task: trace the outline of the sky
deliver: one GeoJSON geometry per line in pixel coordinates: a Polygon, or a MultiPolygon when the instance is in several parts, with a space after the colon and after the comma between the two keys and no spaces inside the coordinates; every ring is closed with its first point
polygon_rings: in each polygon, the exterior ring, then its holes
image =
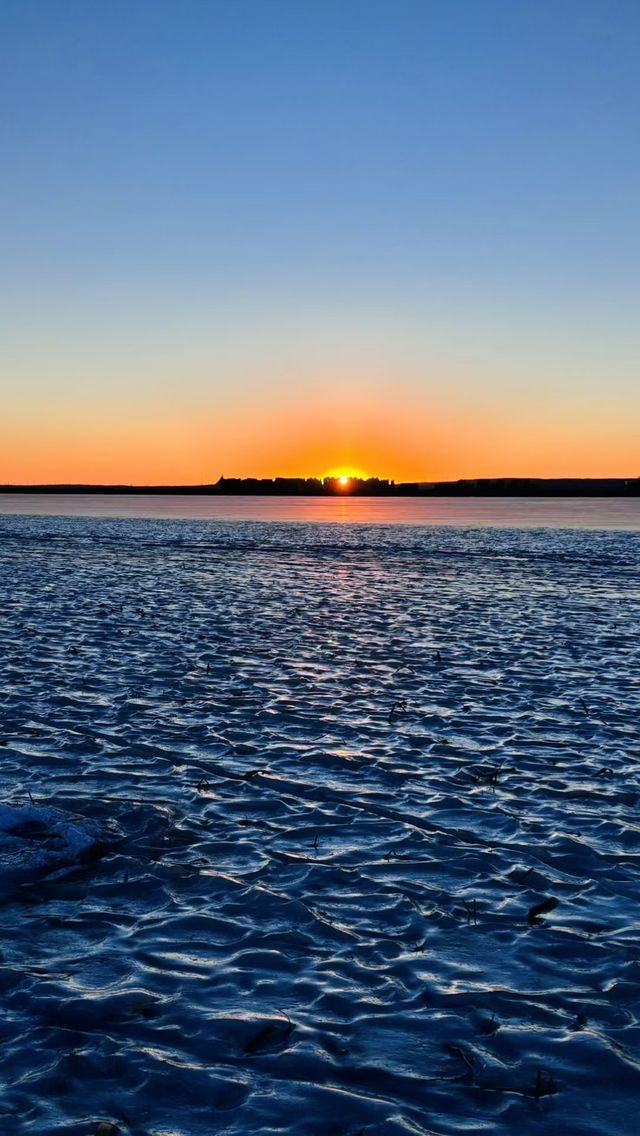
{"type": "Polygon", "coordinates": [[[314,476],[347,471],[411,481],[483,476],[640,476],[640,143],[640,6],[632,0],[138,0],[0,0],[0,482],[200,483],[226,476],[314,476]]]}

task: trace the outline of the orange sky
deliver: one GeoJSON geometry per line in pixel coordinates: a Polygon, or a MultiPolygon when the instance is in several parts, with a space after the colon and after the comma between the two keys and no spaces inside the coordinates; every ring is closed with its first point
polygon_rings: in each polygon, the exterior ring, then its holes
{"type": "Polygon", "coordinates": [[[95,416],[81,406],[56,411],[45,408],[15,417],[0,452],[0,481],[4,483],[74,482],[99,483],[198,483],[216,481],[219,476],[321,476],[339,470],[404,480],[432,480],[482,476],[638,476],[639,469],[636,425],[603,410],[597,419],[566,413],[555,418],[507,407],[487,418],[479,401],[469,400],[466,408],[441,396],[412,406],[402,397],[365,397],[361,386],[351,391],[338,385],[330,392],[289,403],[263,398],[238,406],[231,400],[219,408],[204,403],[199,406],[161,405],[146,411],[138,405],[105,406],[95,416]]]}

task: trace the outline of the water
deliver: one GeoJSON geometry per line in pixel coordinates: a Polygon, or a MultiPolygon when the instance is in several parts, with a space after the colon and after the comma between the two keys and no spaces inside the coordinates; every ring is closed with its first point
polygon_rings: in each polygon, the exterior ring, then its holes
{"type": "MultiPolygon", "coordinates": [[[[640,764],[637,710],[640,691],[640,536],[637,532],[435,526],[11,515],[0,518],[0,998],[0,1131],[7,1136],[91,1136],[102,1119],[117,1124],[122,1136],[328,1136],[552,1135],[629,1136],[634,1132],[640,1057],[640,764]]],[[[496,502],[455,502],[455,506],[496,508],[496,502]]]]}
{"type": "Polygon", "coordinates": [[[94,517],[120,517],[353,523],[394,523],[420,525],[448,525],[468,527],[542,527],[640,531],[640,498],[426,498],[216,497],[137,495],[11,494],[0,494],[0,514],[59,515],[94,517]]]}

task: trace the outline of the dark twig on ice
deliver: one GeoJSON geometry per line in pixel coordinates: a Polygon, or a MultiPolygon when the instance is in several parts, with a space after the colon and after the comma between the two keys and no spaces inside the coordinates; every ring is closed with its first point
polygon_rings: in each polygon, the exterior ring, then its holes
{"type": "Polygon", "coordinates": [[[289,1015],[284,1011],[280,1011],[284,1021],[269,1022],[258,1031],[245,1045],[242,1051],[246,1054],[256,1054],[269,1051],[274,1048],[279,1048],[287,1043],[295,1027],[289,1015]]]}
{"type": "Polygon", "coordinates": [[[462,1046],[455,1044],[448,1044],[446,1048],[450,1055],[458,1059],[466,1066],[467,1072],[472,1075],[475,1073],[473,1059],[468,1054],[462,1046]]]}
{"type": "Polygon", "coordinates": [[[502,764],[494,766],[487,764],[488,765],[478,766],[469,770],[469,774],[475,782],[479,784],[483,783],[493,786],[497,786],[499,777],[504,773],[515,772],[515,767],[507,767],[502,764]]]}
{"type": "Polygon", "coordinates": [[[529,877],[536,869],[532,866],[527,869],[516,882],[519,884],[524,884],[529,877]]]}
{"type": "Polygon", "coordinates": [[[388,721],[392,722],[396,715],[407,712],[407,700],[404,698],[400,698],[395,701],[392,706],[388,716],[388,721]]]}
{"type": "Polygon", "coordinates": [[[467,915],[467,922],[476,925],[478,921],[477,916],[477,902],[475,897],[470,905],[465,898],[462,898],[462,902],[465,908],[467,915]]]}
{"type": "Polygon", "coordinates": [[[554,897],[547,897],[539,903],[531,907],[527,915],[527,922],[532,926],[537,926],[541,916],[548,913],[556,908],[560,901],[554,897]]]}
{"type": "Polygon", "coordinates": [[[536,1079],[533,1091],[534,1098],[538,1100],[545,1096],[554,1095],[558,1090],[557,1085],[550,1071],[543,1068],[538,1068],[536,1075],[536,1079]]]}

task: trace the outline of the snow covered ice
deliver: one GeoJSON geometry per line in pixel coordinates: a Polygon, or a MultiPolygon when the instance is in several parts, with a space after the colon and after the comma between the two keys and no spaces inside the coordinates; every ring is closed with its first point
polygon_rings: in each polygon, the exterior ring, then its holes
{"type": "Polygon", "coordinates": [[[640,796],[638,719],[640,616],[638,533],[126,520],[4,517],[0,519],[0,896],[3,900],[0,945],[0,1133],[88,1136],[105,1120],[126,1136],[238,1136],[296,1132],[296,1136],[404,1136],[495,1133],[629,1134],[635,1131],[640,1068],[640,796]]]}

